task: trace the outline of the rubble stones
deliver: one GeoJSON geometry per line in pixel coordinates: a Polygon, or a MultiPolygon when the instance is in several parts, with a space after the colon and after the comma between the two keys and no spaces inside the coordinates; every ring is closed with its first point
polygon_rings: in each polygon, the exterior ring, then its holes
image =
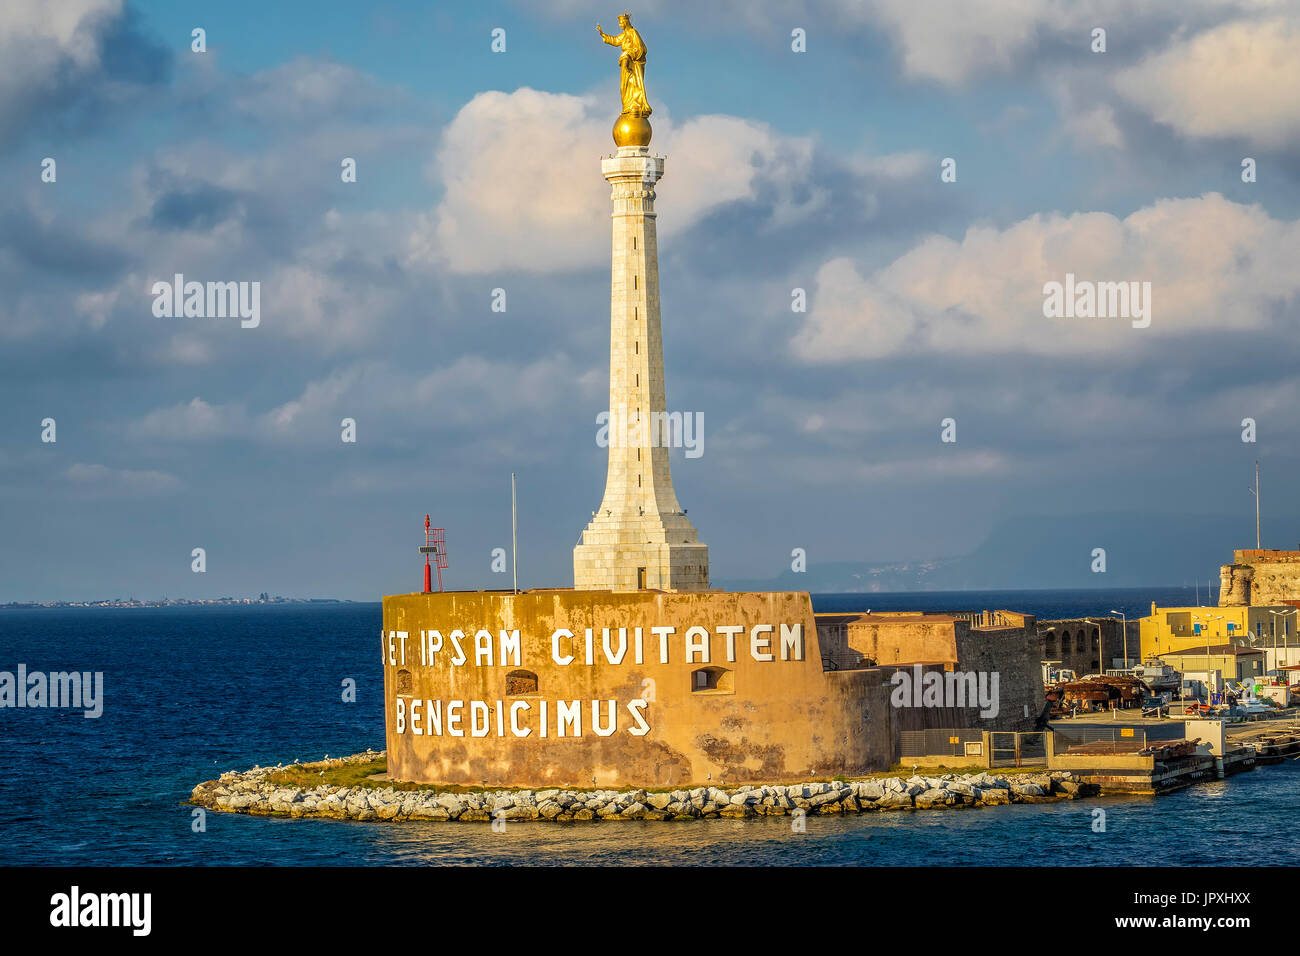
{"type": "MultiPolygon", "coordinates": [[[[257,767],[246,772],[228,771],[193,788],[191,803],[219,811],[266,815],[372,821],[553,822],[633,820],[680,821],[707,818],[747,819],[758,816],[787,816],[793,813],[831,814],[995,806],[1024,802],[1038,803],[1091,795],[1097,787],[1081,783],[1068,772],[998,775],[994,773],[897,776],[856,781],[820,781],[779,785],[739,785],[733,788],[710,786],[668,791],[563,789],[439,792],[432,789],[411,790],[379,785],[345,787],[322,784],[308,790],[271,782],[271,775],[281,769],[257,767]]],[[[383,754],[368,752],[309,766],[335,766],[372,761],[383,754]]]]}

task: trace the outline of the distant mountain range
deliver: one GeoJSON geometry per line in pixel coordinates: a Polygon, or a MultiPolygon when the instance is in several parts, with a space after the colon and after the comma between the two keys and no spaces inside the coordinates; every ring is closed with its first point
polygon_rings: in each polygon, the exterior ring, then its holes
{"type": "MultiPolygon", "coordinates": [[[[1019,517],[998,526],[978,548],[965,556],[906,562],[871,561],[809,562],[806,573],[787,569],[769,579],[715,579],[715,586],[738,590],[807,590],[822,593],[1018,589],[1139,587],[1213,582],[1217,589],[1220,565],[1231,562],[1233,549],[1254,547],[1253,524],[1241,515],[1176,515],[1113,513],[1066,517],[1019,517]],[[1094,548],[1105,549],[1106,572],[1097,574],[1091,570],[1094,548]]],[[[1300,539],[1300,517],[1268,518],[1263,546],[1292,549],[1300,539]]]]}

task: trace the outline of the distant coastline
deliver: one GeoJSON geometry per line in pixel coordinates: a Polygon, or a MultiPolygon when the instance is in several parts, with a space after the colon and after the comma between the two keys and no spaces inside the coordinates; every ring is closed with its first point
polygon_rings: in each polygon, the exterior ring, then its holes
{"type": "Polygon", "coordinates": [[[319,598],[296,598],[264,595],[256,597],[223,597],[207,599],[176,599],[164,598],[148,600],[139,600],[134,598],[75,601],[11,602],[0,604],[0,609],[63,608],[140,608],[204,606],[298,605],[349,604],[358,603],[347,599],[319,598]]]}

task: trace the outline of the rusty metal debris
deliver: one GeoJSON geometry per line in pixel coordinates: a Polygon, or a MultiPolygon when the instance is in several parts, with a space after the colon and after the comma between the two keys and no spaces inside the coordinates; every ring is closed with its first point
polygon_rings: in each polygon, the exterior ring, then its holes
{"type": "Polygon", "coordinates": [[[1046,697],[1054,714],[1064,714],[1074,711],[1087,712],[1108,710],[1112,707],[1125,708],[1140,706],[1147,692],[1142,682],[1136,678],[1124,676],[1091,676],[1079,680],[1062,683],[1047,688],[1046,697]]]}

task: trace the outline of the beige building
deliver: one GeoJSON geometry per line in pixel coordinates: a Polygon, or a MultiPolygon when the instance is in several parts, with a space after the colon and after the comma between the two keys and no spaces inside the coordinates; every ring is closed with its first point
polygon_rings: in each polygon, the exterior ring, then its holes
{"type": "Polygon", "coordinates": [[[1265,671],[1265,653],[1261,650],[1253,650],[1238,644],[1217,644],[1208,648],[1192,649],[1170,652],[1160,655],[1162,661],[1169,664],[1182,674],[1184,679],[1205,682],[1208,674],[1218,672],[1225,681],[1238,682],[1263,675],[1265,671]]]}
{"type": "Polygon", "coordinates": [[[1033,731],[1044,708],[1045,696],[1037,654],[1038,644],[1035,616],[1003,610],[990,611],[941,613],[911,612],[821,613],[815,615],[818,638],[826,669],[836,671],[878,666],[892,675],[897,669],[921,665],[948,673],[998,675],[999,711],[996,718],[980,715],[970,708],[951,707],[944,711],[896,710],[893,715],[896,731],[942,727],[976,727],[988,730],[1033,731]]]}

